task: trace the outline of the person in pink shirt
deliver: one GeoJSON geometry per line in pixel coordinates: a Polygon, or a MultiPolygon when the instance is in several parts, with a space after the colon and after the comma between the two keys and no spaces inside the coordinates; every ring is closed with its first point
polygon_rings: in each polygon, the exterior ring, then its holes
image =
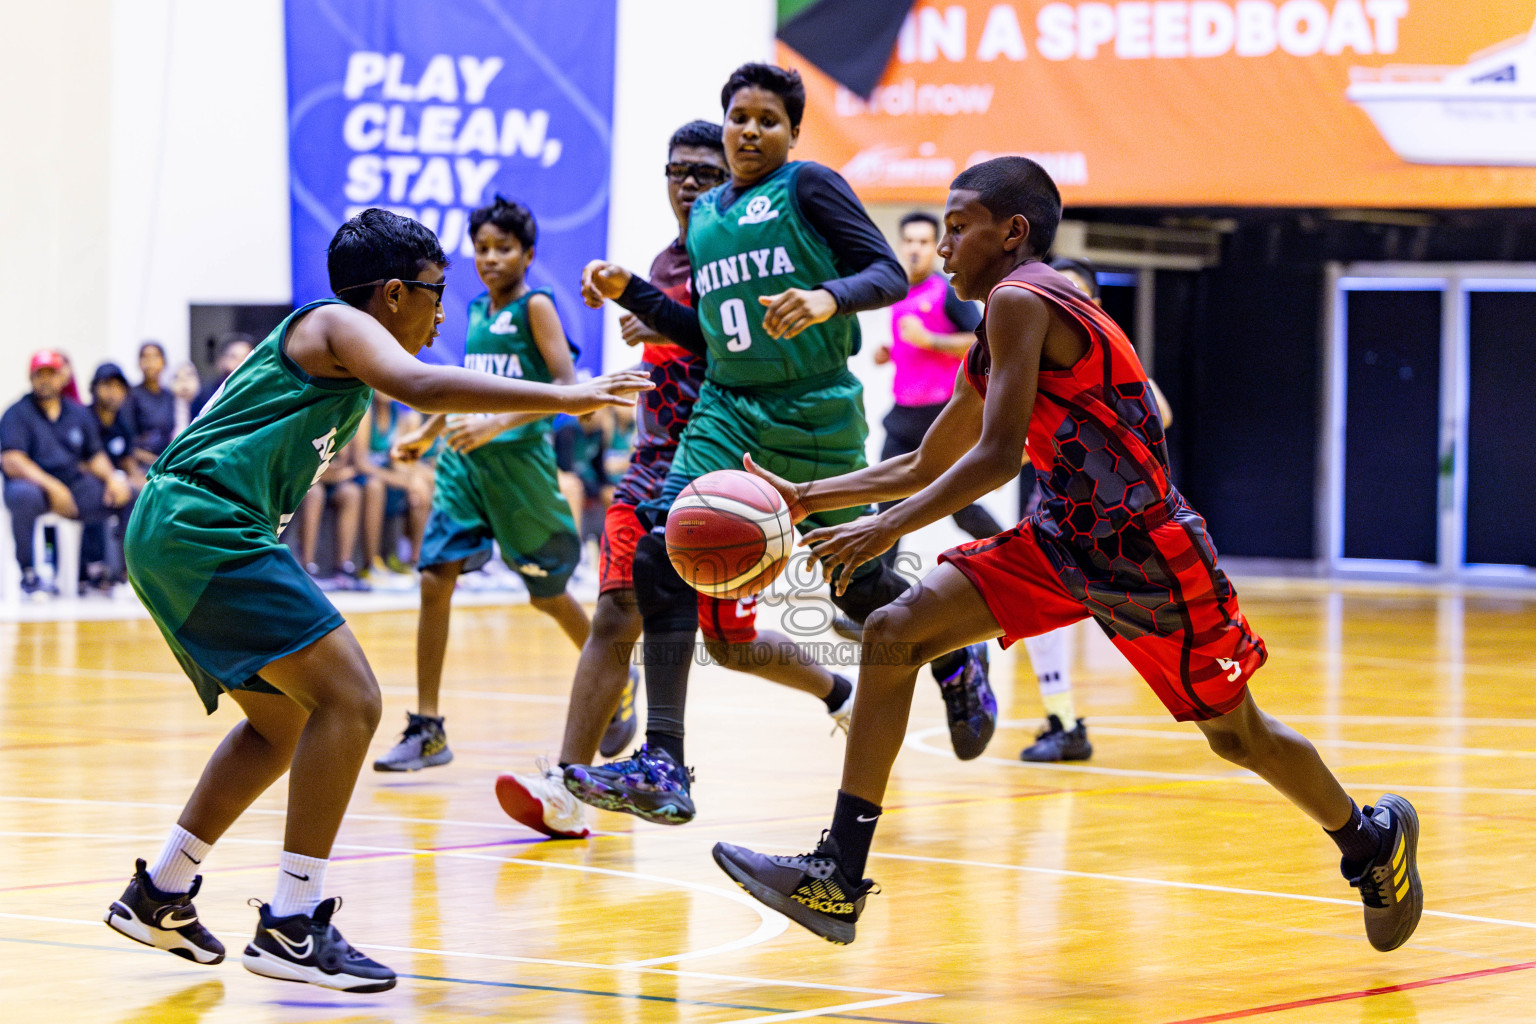
{"type": "MultiPolygon", "coordinates": [[[[976,304],[959,299],[945,276],[934,269],[940,228],[936,216],[918,210],[905,215],[899,223],[900,239],[896,250],[908,274],[909,294],[891,306],[893,338],[872,353],[876,364],[894,363],[893,391],[895,403],[883,422],[886,434],[881,454],[881,462],[915,451],[927,431],[951,397],[964,356],[976,339],[974,332],[981,318],[976,304]]],[[[954,522],[973,539],[995,536],[1003,528],[985,508],[973,503],[953,515],[954,522]]],[[[839,613],[832,627],[841,635],[855,640],[861,635],[861,624],[839,613]]],[[[880,556],[895,568],[899,544],[880,556]]],[[[878,506],[882,512],[897,502],[887,502],[878,506]]]]}

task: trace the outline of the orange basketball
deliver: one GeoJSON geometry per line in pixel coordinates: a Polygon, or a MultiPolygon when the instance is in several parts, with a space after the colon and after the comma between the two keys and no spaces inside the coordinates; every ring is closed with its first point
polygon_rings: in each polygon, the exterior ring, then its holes
{"type": "Polygon", "coordinates": [[[780,494],[762,479],[741,470],[720,470],[700,476],[684,489],[669,510],[666,526],[668,557],[683,579],[700,592],[717,598],[736,598],[755,594],[767,588],[786,565],[792,546],[792,526],[789,511],[780,494]]]}

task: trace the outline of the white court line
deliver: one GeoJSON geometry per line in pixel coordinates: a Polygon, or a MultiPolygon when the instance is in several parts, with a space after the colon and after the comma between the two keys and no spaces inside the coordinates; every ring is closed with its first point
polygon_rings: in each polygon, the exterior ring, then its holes
{"type": "MultiPolygon", "coordinates": [[[[1443,732],[1450,726],[1536,728],[1536,718],[1499,718],[1444,716],[1440,715],[1414,716],[1328,715],[1283,713],[1275,716],[1285,722],[1313,722],[1327,724],[1416,726],[1432,727],[1443,732]]],[[[1165,715],[1094,715],[1094,721],[1124,724],[1150,724],[1175,725],[1170,716],[1165,715]]],[[[1038,728],[1040,720],[1036,719],[1024,724],[1038,728]]]]}
{"type": "Polygon", "coordinates": [[[732,1024],[762,1024],[818,1017],[858,1010],[918,1001],[936,997],[931,995],[904,995],[888,998],[843,1004],[825,1008],[782,1013],[736,1020],[732,1024]]]}
{"type": "MultiPolygon", "coordinates": [[[[1450,756],[1497,758],[1536,759],[1536,751],[1498,749],[1494,748],[1433,746],[1413,744],[1342,740],[1307,737],[1314,745],[1322,747],[1408,753],[1420,753],[1450,756]]],[[[1206,744],[1205,736],[1198,732],[1149,729],[1135,729],[1096,725],[1094,730],[1098,734],[1172,740],[1182,742],[1206,744]]]]}
{"type": "MultiPolygon", "coordinates": [[[[1361,903],[1357,900],[1261,890],[1133,876],[1126,876],[1023,865],[1018,865],[870,851],[869,856],[886,859],[992,869],[1044,875],[1159,887],[1339,905],[1358,908],[1361,903]]],[[[1536,923],[1424,909],[1423,915],[1455,920],[1536,930],[1536,923]]]]}
{"type": "MultiPolygon", "coordinates": [[[[1222,774],[1181,773],[1143,769],[1110,768],[1071,763],[1027,762],[991,756],[983,756],[970,760],[971,764],[991,764],[1034,771],[1059,772],[1169,781],[1210,782],[1226,782],[1269,787],[1264,780],[1241,768],[1222,774]]],[[[1366,782],[1346,779],[1349,786],[1358,789],[1379,789],[1389,792],[1452,795],[1536,796],[1536,789],[1513,788],[1423,785],[1366,782]]],[[[953,750],[928,743],[931,737],[949,733],[946,726],[937,726],[908,733],[902,746],[930,755],[954,760],[953,750]]],[[[1000,726],[1014,727],[1022,723],[1009,722],[999,722],[1000,726]]],[[[1344,766],[1339,772],[1355,770],[1344,766]]]]}

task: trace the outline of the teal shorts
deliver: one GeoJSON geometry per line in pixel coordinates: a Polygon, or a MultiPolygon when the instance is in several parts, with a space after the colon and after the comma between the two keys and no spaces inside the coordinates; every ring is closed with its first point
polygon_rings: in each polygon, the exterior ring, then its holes
{"type": "Polygon", "coordinates": [[[129,581],[193,684],[209,713],[216,709],[220,693],[233,690],[279,693],[258,674],[266,665],[311,646],[345,621],[275,534],[271,523],[249,508],[214,494],[189,478],[162,474],[151,479],[138,497],[123,543],[129,581]]]}
{"type": "Polygon", "coordinates": [[[446,449],[438,459],[432,510],[427,525],[419,564],[424,568],[463,560],[466,570],[477,569],[491,558],[494,540],[508,566],[520,574],[533,597],[554,597],[563,593],[580,557],[580,546],[569,504],[559,490],[554,450],[546,441],[534,443],[490,443],[465,455],[446,449]]]}

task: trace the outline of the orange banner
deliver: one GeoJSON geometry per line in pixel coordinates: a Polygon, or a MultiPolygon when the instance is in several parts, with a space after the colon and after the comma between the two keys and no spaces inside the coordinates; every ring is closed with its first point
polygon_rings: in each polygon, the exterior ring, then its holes
{"type": "Polygon", "coordinates": [[[1068,204],[1408,207],[1522,206],[1536,204],[1536,0],[1141,0],[1137,2],[997,2],[993,0],[920,0],[905,23],[883,80],[868,102],[838,85],[781,43],[780,60],[805,75],[809,102],[796,157],[820,161],[840,170],[866,201],[941,202],[951,178],[964,167],[994,155],[1019,152],[1039,160],[1055,177],[1068,204]]]}

